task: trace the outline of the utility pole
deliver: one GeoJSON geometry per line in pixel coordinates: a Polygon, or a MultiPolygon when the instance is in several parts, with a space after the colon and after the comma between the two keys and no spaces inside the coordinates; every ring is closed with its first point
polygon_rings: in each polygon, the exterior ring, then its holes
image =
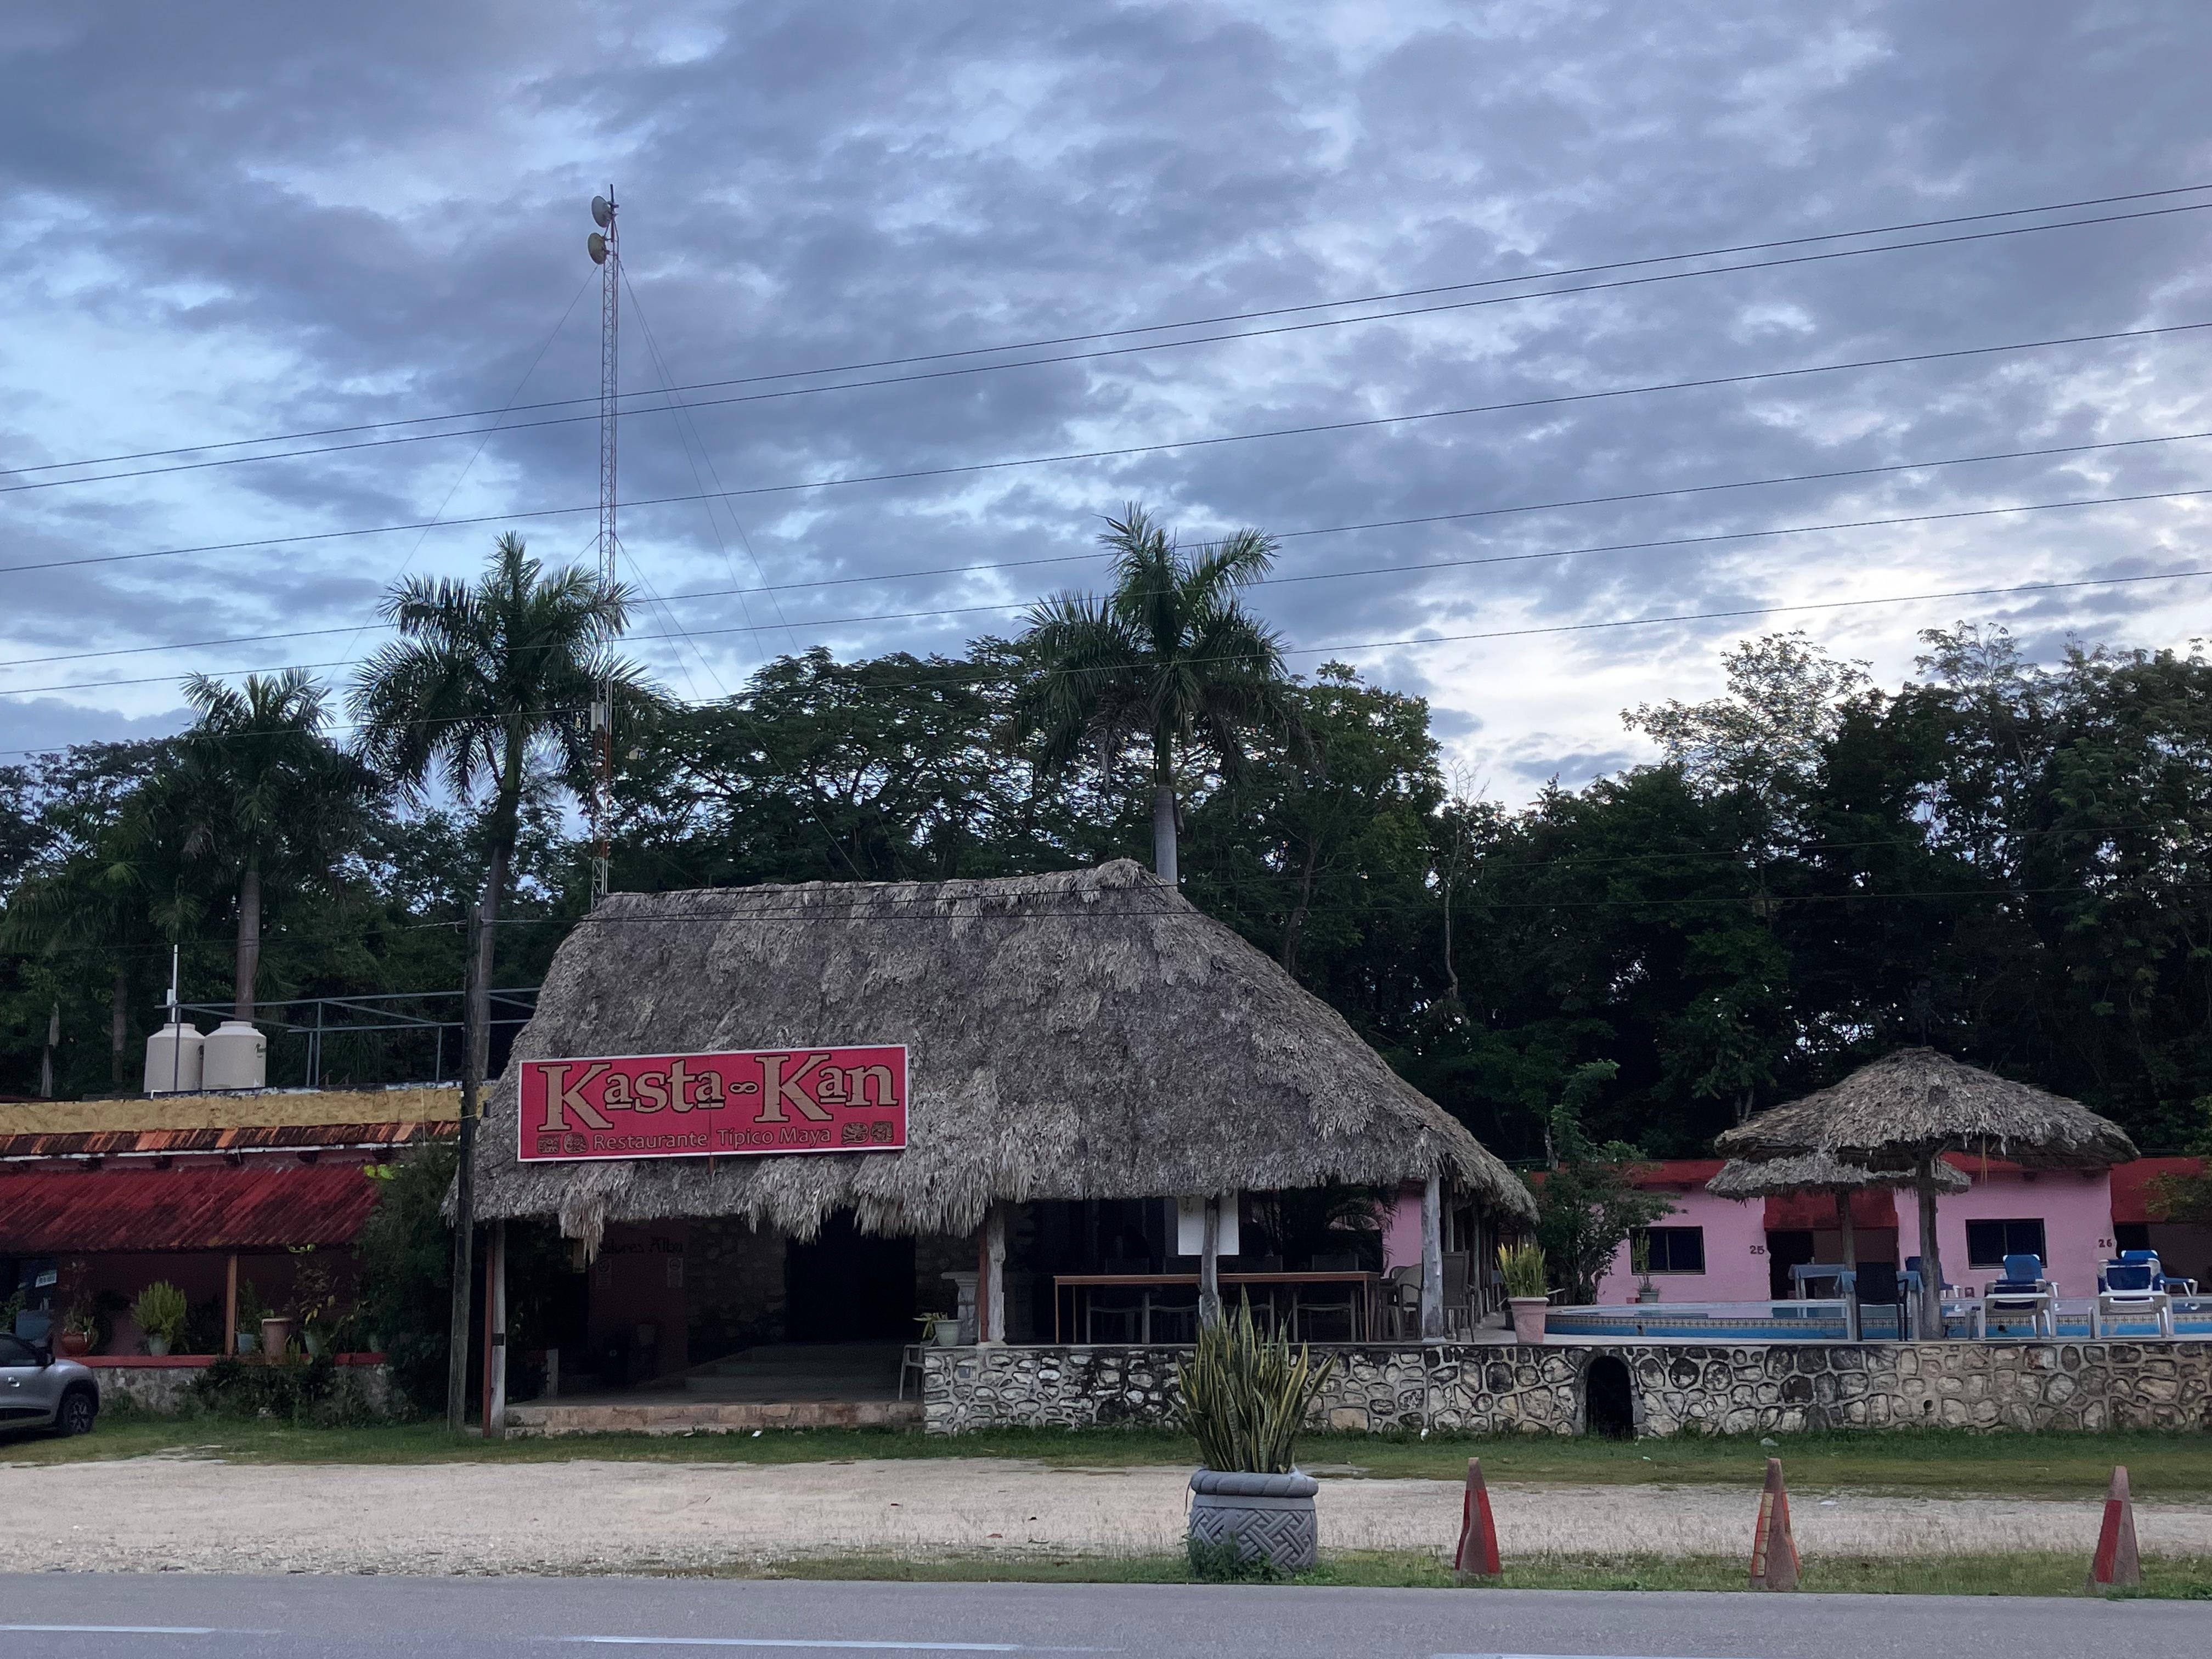
{"type": "Polygon", "coordinates": [[[487,985],[479,961],[484,929],[483,904],[472,905],[468,923],[465,977],[463,1055],[452,1260],[447,1405],[448,1431],[457,1436],[465,1429],[470,1342],[474,1218],[473,1169],[482,1084],[488,1059],[487,985]]]}
{"type": "MultiPolygon", "coordinates": [[[[599,559],[602,586],[611,590],[617,580],[618,334],[621,278],[616,201],[611,183],[605,195],[593,198],[590,210],[598,228],[587,237],[587,252],[602,271],[602,299],[599,559]]],[[[591,716],[594,751],[592,902],[604,899],[610,890],[614,681],[611,669],[596,690],[591,716]]]]}

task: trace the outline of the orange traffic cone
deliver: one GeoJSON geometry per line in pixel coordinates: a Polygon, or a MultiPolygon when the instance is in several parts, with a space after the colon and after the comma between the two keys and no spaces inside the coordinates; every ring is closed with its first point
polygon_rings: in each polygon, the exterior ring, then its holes
{"type": "Polygon", "coordinates": [[[1463,1504],[1462,1526],[1454,1559],[1455,1575],[1460,1583],[1494,1582],[1501,1577],[1502,1570],[1494,1522],[1479,1458],[1468,1462],[1463,1504]]]}
{"type": "Polygon", "coordinates": [[[2093,1593],[2103,1589],[2141,1587],[2142,1577],[2128,1475],[2124,1466],[2115,1466],[2105,1504],[2100,1536],[2089,1572],[2087,1588],[2093,1593]]]}
{"type": "Polygon", "coordinates": [[[1759,1508],[1749,1576],[1749,1587],[1753,1589],[1794,1590],[1799,1584],[1799,1562],[1790,1522],[1788,1503],[1780,1461],[1770,1457],[1759,1508]]]}

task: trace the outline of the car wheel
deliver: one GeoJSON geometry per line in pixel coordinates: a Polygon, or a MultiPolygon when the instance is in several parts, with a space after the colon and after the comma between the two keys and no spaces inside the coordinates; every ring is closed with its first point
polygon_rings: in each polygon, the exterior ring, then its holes
{"type": "Polygon", "coordinates": [[[97,1401],[89,1392],[79,1389],[65,1395],[56,1415],[54,1430],[62,1436],[75,1436],[89,1432],[94,1426],[97,1413],[97,1401]]]}

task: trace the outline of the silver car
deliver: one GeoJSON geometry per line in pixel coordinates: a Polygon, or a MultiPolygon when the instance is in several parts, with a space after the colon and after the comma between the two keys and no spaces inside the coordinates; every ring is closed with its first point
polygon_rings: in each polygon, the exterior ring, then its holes
{"type": "Polygon", "coordinates": [[[90,1369],[73,1360],[55,1356],[13,1334],[0,1333],[0,1432],[20,1429],[50,1428],[65,1436],[89,1432],[96,1420],[100,1402],[98,1382],[90,1369]]]}

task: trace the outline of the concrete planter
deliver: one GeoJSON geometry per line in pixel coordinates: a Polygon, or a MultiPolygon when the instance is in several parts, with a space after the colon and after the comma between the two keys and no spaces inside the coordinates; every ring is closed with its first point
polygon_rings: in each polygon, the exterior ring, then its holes
{"type": "Polygon", "coordinates": [[[1191,1542],[1217,1547],[1233,1540],[1242,1560],[1267,1560],[1279,1571],[1296,1573],[1315,1566],[1317,1553],[1316,1480],[1303,1474],[1271,1474],[1199,1468],[1191,1478],[1188,1536],[1191,1542]]]}
{"type": "Polygon", "coordinates": [[[1546,1317],[1549,1304],[1548,1297],[1509,1297],[1516,1340],[1523,1344],[1542,1344],[1546,1340],[1546,1317]]]}

